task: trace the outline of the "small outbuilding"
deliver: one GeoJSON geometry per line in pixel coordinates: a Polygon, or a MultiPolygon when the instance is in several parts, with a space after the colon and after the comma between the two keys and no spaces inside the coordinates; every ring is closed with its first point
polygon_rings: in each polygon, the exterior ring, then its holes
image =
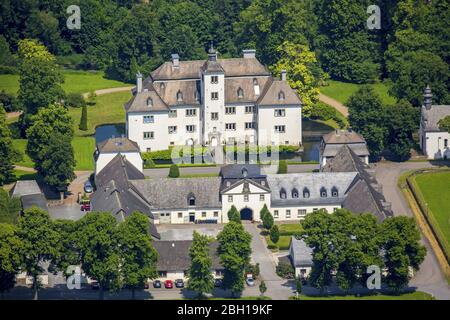
{"type": "Polygon", "coordinates": [[[298,278],[298,277],[305,278],[310,274],[313,264],[312,253],[312,249],[301,239],[297,239],[294,237],[292,237],[290,246],[289,251],[289,257],[293,266],[295,270],[295,277],[298,278]]]}

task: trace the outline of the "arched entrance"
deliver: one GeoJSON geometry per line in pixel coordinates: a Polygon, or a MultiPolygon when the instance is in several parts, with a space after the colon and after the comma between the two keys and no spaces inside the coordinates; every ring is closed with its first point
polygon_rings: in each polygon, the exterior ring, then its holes
{"type": "Polygon", "coordinates": [[[240,215],[241,220],[247,220],[252,221],[253,219],[253,210],[247,207],[242,209],[241,208],[240,215]]]}

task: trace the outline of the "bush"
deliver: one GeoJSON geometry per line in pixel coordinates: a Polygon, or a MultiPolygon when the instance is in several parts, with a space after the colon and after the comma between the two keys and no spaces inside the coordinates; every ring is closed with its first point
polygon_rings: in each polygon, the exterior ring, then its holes
{"type": "Polygon", "coordinates": [[[279,230],[277,225],[273,225],[270,230],[270,237],[271,241],[275,244],[279,241],[280,233],[279,235],[279,230]]]}
{"type": "Polygon", "coordinates": [[[81,94],[73,93],[68,93],[66,99],[66,106],[73,107],[82,107],[86,105],[86,102],[84,98],[81,94]]]}
{"type": "Polygon", "coordinates": [[[270,244],[266,247],[270,250],[277,250],[278,248],[278,246],[274,244],[270,244]]]}
{"type": "Polygon", "coordinates": [[[82,108],[81,118],[80,120],[79,129],[83,131],[87,131],[88,130],[87,117],[87,107],[85,104],[82,108]]]}
{"type": "Polygon", "coordinates": [[[179,169],[177,165],[176,164],[172,164],[169,171],[169,175],[167,175],[171,178],[178,178],[180,175],[179,169]]]}
{"type": "Polygon", "coordinates": [[[154,168],[156,166],[153,160],[151,159],[146,159],[144,162],[144,168],[147,169],[154,168]]]}
{"type": "Polygon", "coordinates": [[[0,74],[18,74],[19,72],[19,71],[16,67],[12,66],[10,66],[0,65],[0,74]]]}
{"type": "Polygon", "coordinates": [[[346,120],[345,119],[343,115],[341,114],[334,108],[333,107],[321,102],[318,102],[311,111],[311,115],[310,118],[314,120],[321,120],[325,121],[329,120],[333,120],[338,124],[340,128],[343,128],[347,126],[346,120]]]}
{"type": "Polygon", "coordinates": [[[276,173],[280,174],[283,174],[287,173],[287,162],[284,160],[280,160],[278,164],[278,172],[276,173]]]}
{"type": "Polygon", "coordinates": [[[267,209],[267,212],[265,212],[263,218],[262,217],[263,226],[265,229],[269,230],[273,227],[274,221],[274,219],[270,212],[267,209]]]}
{"type": "Polygon", "coordinates": [[[0,93],[0,104],[2,104],[6,112],[10,112],[19,110],[19,104],[18,100],[14,95],[6,93],[3,89],[0,93]]]}
{"type": "Polygon", "coordinates": [[[232,206],[229,210],[227,214],[229,222],[230,221],[235,221],[233,222],[241,223],[240,214],[234,205],[232,205],[232,206]]]}
{"type": "Polygon", "coordinates": [[[288,263],[281,262],[277,265],[276,270],[277,275],[283,278],[288,279],[294,279],[295,277],[295,271],[292,265],[289,263],[288,263]]]}

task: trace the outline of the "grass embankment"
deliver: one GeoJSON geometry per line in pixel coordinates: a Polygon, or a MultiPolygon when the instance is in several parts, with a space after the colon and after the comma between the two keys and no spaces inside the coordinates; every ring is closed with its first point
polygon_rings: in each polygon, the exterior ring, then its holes
{"type": "MultiPolygon", "coordinates": [[[[89,71],[67,70],[62,71],[65,81],[62,87],[66,93],[85,93],[101,89],[130,86],[130,84],[114,80],[104,79],[104,73],[99,71],[89,71]]],[[[13,75],[7,74],[5,75],[0,75],[0,91],[4,90],[8,93],[16,95],[19,89],[19,75],[13,75]]]]}
{"type": "Polygon", "coordinates": [[[291,237],[300,233],[302,229],[301,225],[298,223],[295,223],[291,224],[277,224],[279,231],[280,234],[279,241],[275,244],[271,241],[270,236],[268,233],[265,237],[268,247],[271,248],[275,246],[280,250],[289,250],[291,239],[291,237]]]}
{"type": "MultiPolygon", "coordinates": [[[[362,85],[358,84],[344,82],[332,80],[330,80],[328,86],[324,86],[320,88],[321,93],[330,97],[344,104],[346,103],[350,96],[356,92],[362,85]]],[[[392,104],[396,101],[394,97],[390,96],[388,92],[389,88],[387,84],[383,83],[370,84],[370,86],[379,94],[381,99],[384,104],[392,104]]]]}
{"type": "MultiPolygon", "coordinates": [[[[406,293],[398,295],[394,295],[378,294],[363,296],[358,297],[353,295],[341,296],[309,296],[301,295],[299,300],[435,300],[433,296],[427,293],[419,291],[415,291],[417,292],[406,293]]],[[[293,297],[289,300],[294,300],[293,297]]]]}

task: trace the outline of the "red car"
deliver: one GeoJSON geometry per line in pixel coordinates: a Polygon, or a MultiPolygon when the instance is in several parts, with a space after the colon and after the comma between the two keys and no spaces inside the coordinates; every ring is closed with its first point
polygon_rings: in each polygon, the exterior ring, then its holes
{"type": "Polygon", "coordinates": [[[173,288],[173,284],[172,280],[166,280],[164,283],[165,288],[167,289],[171,289],[173,288]]]}

